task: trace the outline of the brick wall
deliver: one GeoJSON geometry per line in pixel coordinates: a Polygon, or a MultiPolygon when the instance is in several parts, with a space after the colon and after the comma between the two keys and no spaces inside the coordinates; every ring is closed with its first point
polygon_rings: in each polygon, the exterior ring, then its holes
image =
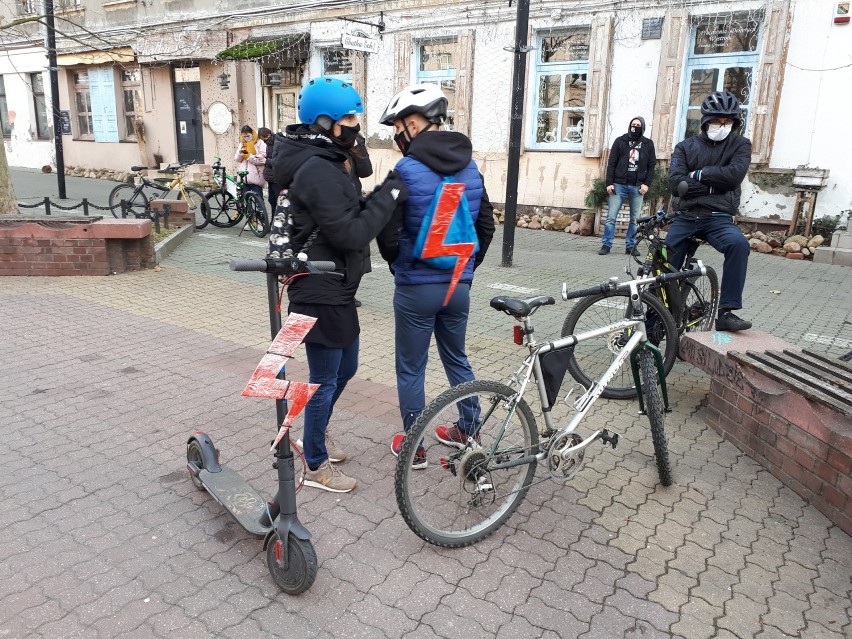
{"type": "Polygon", "coordinates": [[[40,220],[7,218],[0,220],[0,275],[48,276],[71,275],[106,275],[150,268],[155,265],[153,239],[150,220],[40,220]]]}
{"type": "Polygon", "coordinates": [[[704,416],[706,422],[724,437],[766,468],[776,477],[813,505],[846,532],[852,535],[852,460],[847,442],[845,448],[839,434],[826,427],[817,410],[813,410],[813,416],[803,424],[798,425],[770,410],[754,398],[752,393],[739,391],[724,380],[714,376],[711,382],[708,403],[704,416]]]}

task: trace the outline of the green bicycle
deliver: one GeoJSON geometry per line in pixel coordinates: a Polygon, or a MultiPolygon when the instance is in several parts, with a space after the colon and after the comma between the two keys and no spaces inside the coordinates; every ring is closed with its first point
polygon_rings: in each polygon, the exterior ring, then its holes
{"type": "Polygon", "coordinates": [[[268,233],[270,226],[265,204],[262,197],[254,191],[246,189],[246,181],[247,171],[239,171],[236,178],[227,174],[221,158],[217,157],[212,167],[214,181],[218,187],[206,194],[208,205],[206,212],[208,222],[216,227],[223,228],[233,227],[245,218],[249,228],[256,237],[263,237],[268,233]]]}

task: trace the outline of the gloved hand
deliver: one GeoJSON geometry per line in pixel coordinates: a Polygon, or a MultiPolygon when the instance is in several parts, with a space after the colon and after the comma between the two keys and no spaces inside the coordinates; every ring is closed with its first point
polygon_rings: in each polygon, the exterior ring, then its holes
{"type": "Polygon", "coordinates": [[[392,170],[381,185],[377,186],[374,192],[377,195],[387,193],[399,204],[404,203],[408,197],[408,190],[402,178],[396,170],[392,170]]]}

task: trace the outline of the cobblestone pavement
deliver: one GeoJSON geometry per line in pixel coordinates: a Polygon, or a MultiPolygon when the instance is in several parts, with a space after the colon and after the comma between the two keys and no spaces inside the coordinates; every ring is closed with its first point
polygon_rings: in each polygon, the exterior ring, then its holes
{"type": "MultiPolygon", "coordinates": [[[[361,288],[362,353],[360,371],[341,399],[332,422],[336,438],[352,456],[343,468],[360,482],[349,496],[306,489],[299,494],[299,516],[312,533],[321,565],[313,588],[297,598],[281,594],[269,577],[260,541],[244,533],[212,498],[193,487],[184,470],[186,439],[199,428],[211,434],[224,461],[266,495],[275,485],[266,448],[274,427],[271,403],[239,395],[269,341],[263,277],[227,270],[229,258],[263,256],[265,243],[228,229],[199,231],[169,256],[159,270],[101,278],[4,278],[0,291],[0,313],[6,326],[0,363],[0,409],[4,459],[0,472],[0,637],[305,637],[708,638],[849,638],[852,540],[757,464],[706,427],[698,414],[710,384],[703,374],[680,361],[670,377],[673,412],[666,417],[676,484],[659,487],[646,423],[632,402],[600,400],[582,430],[607,425],[625,438],[617,450],[592,448],[585,467],[568,485],[538,482],[508,524],[482,543],[458,551],[433,548],[411,533],[396,510],[389,440],[399,427],[392,359],[392,280],[378,261],[361,288]]],[[[518,229],[513,269],[500,268],[500,236],[476,277],[468,342],[477,376],[501,380],[520,361],[521,351],[511,341],[511,320],[487,307],[489,298],[514,286],[556,296],[564,278],[577,288],[596,284],[624,268],[623,255],[597,256],[598,239],[518,229]]],[[[743,316],[777,337],[837,356],[851,349],[852,269],[752,255],[743,316]]],[[[557,334],[569,305],[560,302],[536,315],[538,335],[557,334]]],[[[446,386],[433,349],[427,390],[432,398],[446,386]]],[[[292,379],[307,379],[302,349],[287,369],[292,379]]],[[[718,256],[706,247],[703,257],[719,268],[718,256]]]]}

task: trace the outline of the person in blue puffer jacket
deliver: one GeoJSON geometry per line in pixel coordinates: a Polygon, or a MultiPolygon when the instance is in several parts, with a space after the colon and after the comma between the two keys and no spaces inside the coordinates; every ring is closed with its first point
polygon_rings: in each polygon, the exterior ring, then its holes
{"type": "MultiPolygon", "coordinates": [[[[409,198],[377,238],[382,257],[388,262],[395,279],[394,307],[395,319],[395,360],[398,396],[404,432],[408,431],[425,406],[425,374],[432,333],[450,386],[476,379],[466,355],[465,340],[470,301],[470,288],[476,268],[482,263],[494,233],[493,207],[488,198],[481,173],[472,157],[472,144],[466,136],[458,132],[439,130],[447,116],[448,100],[436,84],[420,84],[405,88],[392,98],[380,120],[382,124],[394,127],[394,140],[404,156],[394,168],[407,186],[409,198]],[[467,264],[449,301],[444,303],[455,271],[433,268],[414,257],[413,248],[423,220],[431,205],[438,187],[447,175],[466,185],[464,191],[477,234],[478,250],[467,264]]],[[[472,404],[457,424],[438,426],[435,437],[445,445],[462,448],[470,437],[477,437],[476,407],[472,404]]],[[[416,453],[413,468],[426,468],[427,462],[422,445],[416,453]]],[[[394,435],[391,446],[392,453],[398,456],[405,434],[394,435]]]]}

